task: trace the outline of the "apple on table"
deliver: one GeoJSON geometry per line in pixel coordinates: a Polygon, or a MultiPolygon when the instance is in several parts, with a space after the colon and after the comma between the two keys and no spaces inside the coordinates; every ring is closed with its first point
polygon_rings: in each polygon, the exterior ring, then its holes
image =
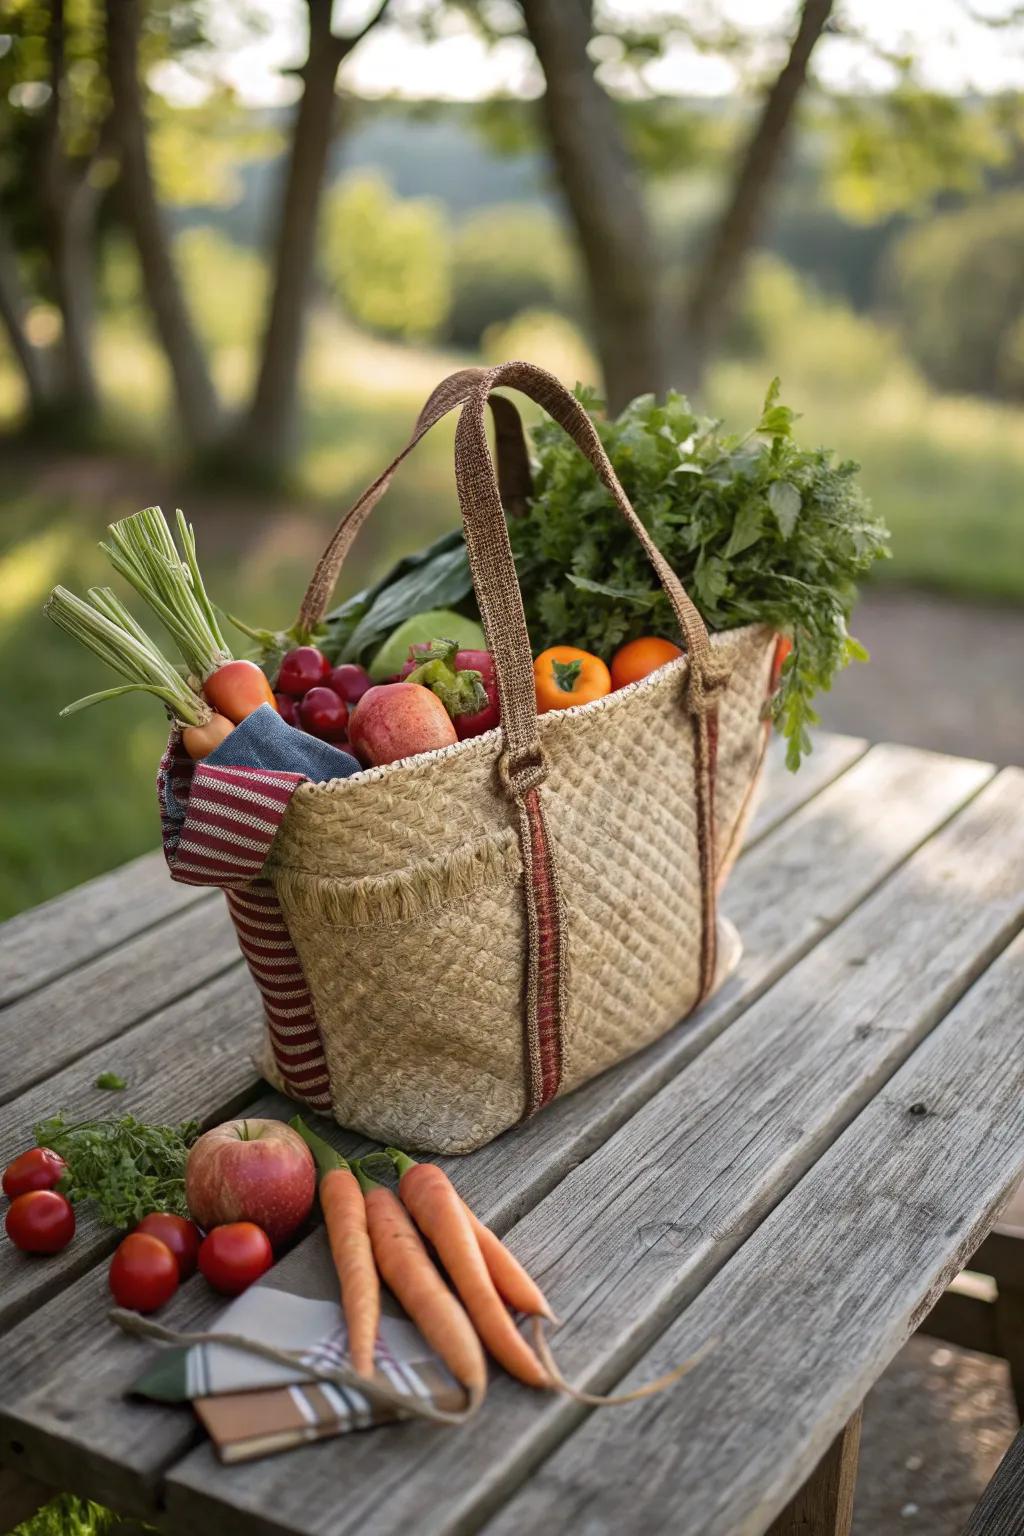
{"type": "Polygon", "coordinates": [[[185,1171],[186,1199],[193,1218],[205,1230],[228,1223],[248,1220],[263,1228],[275,1249],[287,1241],[309,1216],[316,1188],[316,1171],[312,1154],[300,1135],[284,1122],[269,1119],[247,1118],[227,1122],[201,1135],[190,1151],[185,1171]]]}

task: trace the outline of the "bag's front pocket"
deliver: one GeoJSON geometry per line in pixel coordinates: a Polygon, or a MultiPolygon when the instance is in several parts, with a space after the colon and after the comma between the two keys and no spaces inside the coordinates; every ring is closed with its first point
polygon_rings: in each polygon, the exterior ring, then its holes
{"type": "Polygon", "coordinates": [[[340,1123],[411,1148],[451,1152],[472,1150],[517,1121],[524,1109],[522,1006],[526,935],[521,887],[522,869],[517,834],[510,828],[388,874],[343,881],[289,868],[274,871],[275,886],[310,987],[328,1061],[334,1112],[340,1123]]]}

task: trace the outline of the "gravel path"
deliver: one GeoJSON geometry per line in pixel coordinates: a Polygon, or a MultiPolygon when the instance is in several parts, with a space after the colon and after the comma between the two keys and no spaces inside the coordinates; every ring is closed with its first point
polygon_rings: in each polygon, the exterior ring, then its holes
{"type": "Polygon", "coordinates": [[[926,594],[879,588],[865,594],[854,613],[853,631],[872,654],[870,665],[854,664],[838,677],[833,693],[821,701],[825,726],[876,740],[888,740],[1006,764],[1024,764],[1024,608],[984,606],[926,594]]]}
{"type": "Polygon", "coordinates": [[[866,1400],[852,1536],[959,1536],[973,1507],[1012,1440],[1018,1426],[1005,1363],[945,1345],[921,1334],[912,1338],[866,1400]]]}

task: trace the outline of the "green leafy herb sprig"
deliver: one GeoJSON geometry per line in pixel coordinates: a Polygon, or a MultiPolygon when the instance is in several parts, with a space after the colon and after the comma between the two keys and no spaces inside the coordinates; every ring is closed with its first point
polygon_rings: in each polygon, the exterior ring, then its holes
{"type": "MultiPolygon", "coordinates": [[[[811,746],[809,728],[820,720],[813,702],[845,664],[868,656],[847,629],[859,578],[888,553],[888,532],[857,483],[858,466],[823,449],[804,450],[794,441],[795,412],[780,402],[778,379],[771,383],[758,422],[743,437],[725,433],[717,420],[696,416],[682,395],[640,396],[614,420],[606,420],[595,392],[577,389],[635,510],[680,578],[711,630],[726,630],[754,622],[766,623],[793,640],[771,708],[788,743],[787,762],[794,769],[811,746]]],[[[556,424],[547,419],[533,429],[535,490],[526,515],[510,519],[510,533],[534,654],[558,643],[578,645],[608,660],[622,643],[648,633],[679,639],[670,606],[645,556],[586,459],[556,424]]],[[[474,615],[476,608],[461,530],[454,529],[417,554],[402,559],[373,586],[350,598],[327,617],[321,642],[333,660],[365,661],[395,627],[413,614],[444,605],[474,615]]]]}
{"type": "Polygon", "coordinates": [[[33,1126],[37,1144],[51,1149],[64,1158],[69,1168],[59,1188],[73,1202],[92,1200],[103,1222],[120,1229],[132,1226],[152,1211],[167,1211],[187,1216],[184,1175],[188,1150],[199,1135],[199,1123],[192,1121],[175,1126],[146,1124],[132,1116],[70,1124],[62,1112],[33,1126]]]}
{"type": "MultiPolygon", "coordinates": [[[[793,639],[772,713],[788,741],[787,761],[794,769],[811,745],[808,728],[819,721],[812,702],[847,662],[868,656],[846,628],[860,578],[887,550],[888,533],[856,482],[859,465],[834,461],[830,450],[802,450],[793,439],[794,412],[780,402],[777,378],[768,390],[760,420],[744,437],[724,434],[719,422],[693,414],[685,398],[671,391],[662,403],[643,395],[610,422],[600,414],[600,401],[591,391],[578,391],[633,506],[686,588],[711,630],[726,630],[752,622],[766,622],[793,639]]],[[[560,428],[546,420],[532,431],[536,461],[534,496],[527,516],[510,521],[510,533],[534,651],[559,643],[573,643],[609,659],[620,644],[647,633],[679,639],[670,606],[643,552],[590,466],[560,428]]]]}

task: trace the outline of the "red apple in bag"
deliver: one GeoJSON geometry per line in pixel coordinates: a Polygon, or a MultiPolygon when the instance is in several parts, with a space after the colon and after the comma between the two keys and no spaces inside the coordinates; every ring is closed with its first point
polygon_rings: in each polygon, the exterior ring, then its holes
{"type": "Polygon", "coordinates": [[[194,1220],[204,1229],[241,1221],[253,1222],[264,1230],[276,1250],[304,1223],[312,1206],[316,1183],[315,1162],[304,1140],[286,1123],[265,1119],[242,1119],[225,1123],[202,1135],[189,1152],[185,1176],[187,1204],[194,1220]]]}
{"type": "Polygon", "coordinates": [[[445,706],[429,689],[417,683],[396,682],[372,687],[358,702],[349,717],[349,738],[352,749],[362,762],[372,765],[382,765],[456,743],[458,738],[445,706]]]}

